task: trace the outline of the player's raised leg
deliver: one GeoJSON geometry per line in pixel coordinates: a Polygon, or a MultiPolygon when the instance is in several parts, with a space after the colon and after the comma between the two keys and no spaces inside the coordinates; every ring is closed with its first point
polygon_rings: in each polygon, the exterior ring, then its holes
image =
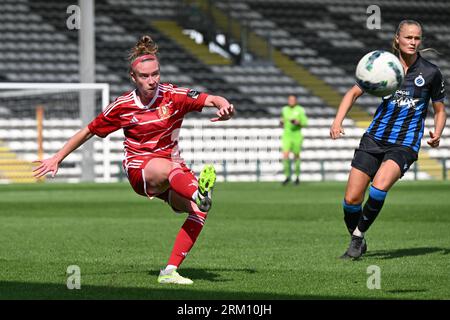
{"type": "Polygon", "coordinates": [[[169,187],[181,196],[196,203],[201,211],[206,212],[210,210],[212,203],[211,195],[215,183],[216,175],[214,167],[210,165],[205,166],[200,175],[199,179],[200,183],[198,183],[196,178],[192,172],[188,169],[182,163],[162,158],[156,158],[149,161],[145,168],[145,174],[148,185],[152,193],[157,194],[162,192],[169,187]]]}
{"type": "Polygon", "coordinates": [[[373,180],[372,184],[369,189],[369,197],[365,204],[356,230],[360,231],[362,235],[367,231],[376,219],[384,204],[388,192],[395,182],[399,180],[402,174],[399,166],[394,160],[388,160],[383,162],[373,180]]]}
{"type": "Polygon", "coordinates": [[[185,198],[193,201],[197,204],[199,209],[204,212],[208,212],[210,210],[212,203],[212,190],[214,186],[216,178],[215,168],[211,165],[206,165],[203,169],[200,174],[198,182],[192,172],[185,170],[182,168],[175,168],[170,172],[168,180],[172,189],[181,196],[185,198]]]}
{"type": "Polygon", "coordinates": [[[215,183],[216,179],[216,175],[215,168],[211,165],[206,165],[201,172],[199,177],[198,184],[198,193],[195,201],[199,209],[204,212],[208,212],[212,205],[212,193],[215,183]]]}

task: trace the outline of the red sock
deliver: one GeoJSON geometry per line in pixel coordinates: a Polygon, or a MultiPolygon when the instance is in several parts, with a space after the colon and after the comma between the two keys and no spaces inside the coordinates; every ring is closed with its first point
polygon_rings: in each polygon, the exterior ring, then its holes
{"type": "Polygon", "coordinates": [[[183,197],[193,201],[192,195],[196,192],[198,188],[198,184],[196,179],[194,175],[190,172],[186,172],[179,168],[177,168],[172,170],[169,174],[169,178],[168,178],[171,188],[177,193],[183,197]]]}
{"type": "Polygon", "coordinates": [[[174,265],[178,267],[183,261],[191,249],[203,227],[206,217],[206,213],[197,212],[190,213],[182,227],[179,232],[176,238],[172,252],[167,265],[174,265]]]}

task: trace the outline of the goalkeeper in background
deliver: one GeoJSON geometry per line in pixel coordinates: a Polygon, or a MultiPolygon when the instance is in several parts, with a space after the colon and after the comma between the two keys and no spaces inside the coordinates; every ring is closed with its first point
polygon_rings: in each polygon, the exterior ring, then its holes
{"type": "Polygon", "coordinates": [[[298,185],[300,181],[299,177],[300,175],[300,154],[303,141],[302,128],[307,126],[308,120],[304,108],[297,103],[297,99],[295,95],[289,95],[288,100],[288,105],[283,107],[281,116],[280,123],[283,128],[282,144],[284,173],[286,177],[282,184],[285,185],[291,181],[292,169],[290,157],[290,153],[292,152],[294,156],[295,166],[295,173],[296,177],[295,184],[298,185]]]}

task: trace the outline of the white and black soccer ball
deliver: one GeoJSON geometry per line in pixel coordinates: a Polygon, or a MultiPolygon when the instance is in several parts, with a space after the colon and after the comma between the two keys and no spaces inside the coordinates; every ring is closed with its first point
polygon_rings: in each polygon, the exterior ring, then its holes
{"type": "Polygon", "coordinates": [[[363,91],[378,97],[384,97],[393,93],[401,87],[405,76],[403,68],[398,58],[393,54],[389,52],[380,50],[376,50],[368,53],[361,58],[356,68],[356,81],[363,91]]]}

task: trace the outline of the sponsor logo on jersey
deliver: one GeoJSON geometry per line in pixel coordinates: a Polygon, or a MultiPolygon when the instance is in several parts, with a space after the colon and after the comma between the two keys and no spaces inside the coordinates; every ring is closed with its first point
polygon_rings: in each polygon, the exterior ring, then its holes
{"type": "Polygon", "coordinates": [[[408,96],[410,95],[410,92],[405,90],[397,90],[395,93],[395,95],[399,95],[408,96]]]}
{"type": "Polygon", "coordinates": [[[416,110],[420,109],[420,104],[418,107],[417,105],[420,101],[422,99],[416,98],[418,99],[415,99],[409,96],[410,91],[401,90],[397,90],[394,96],[392,101],[399,107],[402,108],[412,108],[416,110]]]}
{"type": "Polygon", "coordinates": [[[199,97],[200,93],[199,91],[194,90],[190,90],[187,94],[187,96],[191,97],[193,99],[197,99],[199,97]]]}
{"type": "Polygon", "coordinates": [[[408,97],[404,97],[396,101],[397,105],[401,108],[412,108],[416,110],[417,110],[421,107],[420,106],[418,107],[417,105],[420,100],[421,99],[415,99],[408,97]]]}
{"type": "Polygon", "coordinates": [[[138,120],[134,115],[130,121],[131,124],[137,123],[138,121],[138,120]]]}

